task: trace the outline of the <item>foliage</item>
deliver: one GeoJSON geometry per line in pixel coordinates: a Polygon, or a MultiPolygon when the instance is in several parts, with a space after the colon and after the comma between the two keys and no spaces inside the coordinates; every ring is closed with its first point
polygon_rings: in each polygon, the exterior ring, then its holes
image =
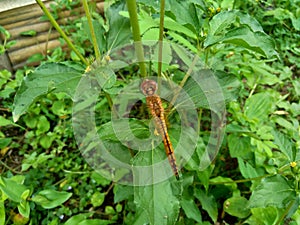
{"type": "MultiPolygon", "coordinates": [[[[145,118],[143,108],[134,108],[133,117],[129,120],[132,136],[126,126],[116,133],[109,115],[113,110],[111,99],[116,97],[120,89],[138,77],[137,66],[114,60],[114,50],[131,42],[132,36],[126,6],[122,1],[117,1],[106,8],[105,19],[94,13],[92,23],[96,34],[91,33],[88,21],[89,13],[63,28],[68,32],[81,54],[88,57],[95,53],[91,44],[95,35],[101,58],[87,68],[77,55],[71,53],[68,61],[60,50],[55,50],[39,68],[19,70],[13,76],[7,71],[1,71],[0,96],[2,101],[0,123],[6,130],[0,132],[1,163],[3,172],[0,178],[0,224],[113,224],[215,224],[299,224],[299,156],[300,144],[299,121],[300,117],[299,48],[299,8],[296,1],[278,1],[275,6],[272,1],[209,1],[193,0],[187,1],[165,0],[164,40],[171,44],[164,47],[163,75],[178,84],[185,78],[178,62],[191,65],[190,52],[196,54],[206,63],[205,70],[199,70],[197,78],[189,77],[183,86],[196,106],[201,129],[195,141],[197,146],[195,152],[182,170],[182,177],[178,182],[173,178],[147,186],[129,186],[113,183],[90,167],[77,149],[72,128],[72,101],[78,100],[76,89],[83,76],[89,77],[90,81],[102,84],[103,90],[98,89],[98,101],[94,106],[98,116],[95,122],[102,144],[110,147],[115,156],[134,165],[151,165],[165,157],[162,144],[150,152],[129,150],[121,147],[124,141],[132,141],[136,137],[144,138],[149,136],[147,121],[138,118],[145,118]],[[204,100],[208,94],[197,86],[197,82],[208,87],[203,71],[212,71],[204,74],[214,74],[223,93],[227,111],[227,127],[218,155],[210,165],[198,170],[206,146],[210,144],[212,118],[208,102],[204,100]]],[[[143,41],[158,39],[160,21],[158,17],[160,6],[158,1],[138,0],[138,17],[143,41]]],[[[172,142],[178,145],[180,122],[176,114],[168,118],[172,126],[169,130],[172,142]]],[[[82,107],[79,112],[92,104],[88,99],[73,107],[82,107]]],[[[84,133],[87,149],[93,149],[94,142],[90,142],[88,133],[84,133]]],[[[127,174],[121,170],[116,170],[115,179],[120,179],[127,174]]],[[[126,59],[135,57],[126,48],[122,53],[126,59]]],[[[72,1],[61,1],[70,8],[74,7],[72,1]]],[[[61,6],[51,6],[56,16],[61,6]]],[[[213,93],[219,90],[214,86],[205,88],[213,93]]],[[[149,67],[155,74],[157,65],[153,63],[149,67]]],[[[153,59],[157,52],[153,46],[153,59]]],[[[121,101],[120,107],[127,104],[121,101]]]]}

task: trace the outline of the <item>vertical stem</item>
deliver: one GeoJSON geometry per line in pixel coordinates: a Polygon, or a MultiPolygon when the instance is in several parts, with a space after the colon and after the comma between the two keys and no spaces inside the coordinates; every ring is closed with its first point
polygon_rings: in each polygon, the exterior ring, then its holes
{"type": "Polygon", "coordinates": [[[60,27],[59,25],[51,14],[41,0],[36,0],[37,4],[39,4],[39,5],[45,14],[48,18],[50,22],[53,26],[56,29],[66,42],[70,49],[72,49],[75,53],[86,66],[90,65],[89,64],[87,60],[83,57],[70,40],[65,33],[60,27]]]}
{"type": "Polygon", "coordinates": [[[96,58],[97,59],[99,60],[101,58],[101,54],[99,50],[99,48],[96,37],[95,32],[92,21],[92,19],[89,9],[88,5],[87,0],[82,0],[82,3],[84,8],[88,23],[90,32],[91,32],[91,36],[94,49],[96,58]]]}
{"type": "Polygon", "coordinates": [[[136,0],[126,0],[129,14],[131,26],[132,27],[133,39],[135,43],[135,48],[137,56],[139,63],[141,74],[142,77],[146,77],[147,75],[146,67],[144,61],[144,53],[142,44],[138,20],[137,9],[136,4],[136,0]]]}
{"type": "Polygon", "coordinates": [[[159,44],[158,61],[158,77],[162,76],[161,75],[162,67],[162,60],[163,42],[163,38],[164,26],[164,22],[165,4],[165,0],[161,0],[160,9],[160,15],[159,36],[159,44]]]}

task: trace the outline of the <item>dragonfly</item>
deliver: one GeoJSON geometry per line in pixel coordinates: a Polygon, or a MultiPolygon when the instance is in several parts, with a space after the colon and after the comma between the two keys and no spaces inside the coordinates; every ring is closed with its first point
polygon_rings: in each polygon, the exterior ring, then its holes
{"type": "Polygon", "coordinates": [[[165,120],[164,111],[164,109],[162,105],[161,99],[156,93],[158,86],[156,81],[148,79],[146,79],[141,83],[140,88],[142,92],[146,97],[146,100],[147,106],[154,120],[155,126],[162,138],[165,150],[167,156],[173,172],[177,180],[179,179],[179,174],[173,147],[169,137],[165,120]]]}

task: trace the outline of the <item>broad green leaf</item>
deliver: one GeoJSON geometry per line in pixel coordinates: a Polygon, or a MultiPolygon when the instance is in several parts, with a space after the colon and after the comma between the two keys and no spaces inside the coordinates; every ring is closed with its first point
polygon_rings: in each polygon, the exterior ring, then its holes
{"type": "Polygon", "coordinates": [[[273,40],[267,35],[263,31],[261,27],[257,21],[246,14],[242,14],[237,11],[225,11],[217,14],[212,19],[209,23],[210,27],[207,37],[204,43],[204,47],[208,47],[221,42],[234,44],[245,48],[258,53],[266,57],[278,56],[275,50],[275,44],[273,40]],[[237,21],[241,25],[233,29],[232,27],[237,21]]]}
{"type": "Polygon", "coordinates": [[[233,216],[240,218],[246,218],[250,213],[250,209],[247,208],[248,200],[245,198],[240,196],[236,196],[230,198],[225,201],[223,207],[225,212],[233,216]]]}
{"type": "Polygon", "coordinates": [[[20,183],[24,183],[16,181],[13,179],[14,177],[7,179],[9,178],[0,177],[0,190],[9,198],[13,201],[17,202],[21,202],[22,200],[22,195],[28,188],[24,185],[20,183]]]}
{"type": "Polygon", "coordinates": [[[89,220],[85,220],[77,224],[78,225],[103,225],[114,224],[117,222],[115,221],[109,220],[93,219],[87,219],[89,220]]]}
{"type": "Polygon", "coordinates": [[[14,126],[24,129],[26,129],[16,124],[12,121],[7,119],[2,116],[0,116],[0,125],[1,127],[10,125],[14,126]]]}
{"type": "Polygon", "coordinates": [[[98,191],[96,191],[91,197],[91,202],[94,208],[95,207],[101,206],[104,201],[105,197],[105,193],[101,193],[98,191]]]}
{"type": "Polygon", "coordinates": [[[277,219],[284,213],[283,210],[279,209],[275,207],[267,207],[265,208],[253,208],[251,209],[251,213],[252,215],[244,222],[247,224],[258,224],[265,225],[276,224],[277,219]]]}
{"type": "Polygon", "coordinates": [[[237,16],[235,12],[236,11],[224,11],[226,12],[221,12],[214,16],[209,23],[209,27],[210,27],[207,37],[206,41],[205,39],[204,47],[210,46],[211,45],[219,41],[224,35],[227,29],[230,25],[236,21],[237,16]]]}
{"type": "Polygon", "coordinates": [[[239,19],[239,22],[244,25],[246,25],[254,32],[258,32],[256,31],[263,32],[264,32],[262,27],[258,21],[253,17],[252,17],[248,14],[242,13],[238,11],[234,11],[236,12],[239,19]]]}
{"type": "Polygon", "coordinates": [[[97,63],[95,63],[92,68],[92,70],[87,73],[87,76],[94,76],[96,79],[100,87],[97,88],[101,89],[100,88],[105,90],[105,91],[109,89],[115,84],[116,80],[116,76],[114,72],[109,66],[105,66],[101,65],[97,66],[97,63]]]}
{"type": "Polygon", "coordinates": [[[240,171],[244,178],[254,178],[260,176],[258,175],[263,175],[263,173],[261,174],[258,173],[259,167],[256,168],[252,166],[249,162],[242,160],[244,159],[238,158],[238,162],[240,171]]]}
{"type": "Polygon", "coordinates": [[[289,138],[284,134],[279,131],[275,130],[273,130],[274,139],[274,143],[278,146],[279,150],[285,154],[288,158],[290,162],[294,161],[295,159],[295,152],[293,152],[293,144],[289,138]]]}
{"type": "Polygon", "coordinates": [[[23,201],[25,200],[21,201],[21,203],[19,203],[17,207],[18,207],[18,210],[21,215],[26,218],[29,218],[30,214],[30,206],[28,201],[23,201]]]}
{"type": "Polygon", "coordinates": [[[249,201],[249,207],[251,208],[262,207],[272,206],[280,208],[285,208],[290,202],[296,198],[296,194],[292,186],[291,186],[286,178],[278,174],[277,175],[270,177],[268,177],[262,180],[260,185],[258,185],[254,191],[253,191],[249,201]]]}
{"type": "Polygon", "coordinates": [[[273,56],[277,56],[277,52],[275,50],[275,43],[272,38],[263,32],[258,31],[256,32],[251,31],[249,27],[245,26],[242,26],[237,28],[233,29],[226,33],[226,34],[220,41],[224,43],[229,43],[237,45],[258,53],[268,58],[272,57],[273,56]]]}
{"type": "Polygon", "coordinates": [[[197,39],[197,38],[196,34],[186,27],[178,23],[169,17],[166,17],[164,22],[164,26],[166,29],[181,33],[187,36],[188,37],[195,39],[197,39]]]}
{"type": "Polygon", "coordinates": [[[273,119],[275,122],[276,123],[284,128],[289,131],[298,132],[296,126],[291,123],[291,122],[284,118],[279,116],[274,117],[273,119]]]}
{"type": "Polygon", "coordinates": [[[39,134],[47,132],[50,128],[50,123],[47,118],[47,117],[42,115],[38,117],[40,118],[39,119],[37,123],[37,130],[38,128],[37,133],[39,134]]]}
{"type": "Polygon", "coordinates": [[[106,18],[108,19],[109,23],[109,29],[107,35],[107,49],[108,51],[122,45],[130,43],[131,33],[130,27],[130,23],[129,19],[124,17],[119,14],[120,11],[122,11],[126,10],[126,3],[124,2],[120,2],[110,6],[106,12],[106,18]]]}
{"type": "Polygon", "coordinates": [[[176,21],[180,24],[185,25],[190,25],[192,31],[195,33],[201,28],[201,22],[199,16],[200,16],[199,12],[199,8],[196,8],[196,6],[188,1],[179,1],[173,0],[175,1],[170,1],[170,12],[176,17],[176,21]],[[184,12],[189,12],[187,13],[182,13],[184,12]]]}
{"type": "Polygon", "coordinates": [[[170,225],[175,223],[179,214],[179,202],[174,191],[174,185],[178,184],[172,184],[169,179],[165,181],[147,186],[138,186],[134,187],[134,200],[137,206],[136,219],[135,224],[153,224],[170,225]]]}
{"type": "Polygon", "coordinates": [[[217,176],[217,177],[210,179],[211,184],[212,183],[216,183],[216,184],[220,183],[224,183],[224,185],[228,187],[232,190],[233,190],[233,191],[237,189],[237,185],[232,179],[227,177],[217,176]]]}
{"type": "Polygon", "coordinates": [[[251,120],[262,121],[266,120],[268,116],[272,111],[275,103],[273,97],[266,92],[263,92],[256,94],[247,99],[245,104],[244,111],[245,115],[251,120]]]}
{"type": "Polygon", "coordinates": [[[227,136],[228,146],[230,154],[230,156],[235,158],[239,157],[243,158],[247,158],[251,157],[252,148],[251,145],[251,139],[248,137],[246,137],[234,134],[231,134],[227,136]]]}
{"type": "Polygon", "coordinates": [[[149,129],[142,121],[135,119],[117,119],[110,122],[106,123],[101,126],[98,131],[99,134],[102,140],[108,140],[125,142],[129,142],[136,139],[136,138],[140,138],[142,139],[148,137],[149,137],[150,133],[149,134],[149,129]]]}
{"type": "Polygon", "coordinates": [[[36,203],[41,205],[42,207],[46,209],[50,209],[56,207],[60,205],[69,199],[72,195],[72,193],[64,192],[59,192],[54,190],[48,189],[46,189],[33,196],[32,201],[36,202],[36,203]]]}
{"type": "Polygon", "coordinates": [[[168,31],[168,33],[173,39],[186,47],[191,51],[195,53],[197,53],[197,48],[192,44],[185,38],[183,36],[172,31],[168,31]]]}
{"type": "Polygon", "coordinates": [[[37,156],[37,152],[32,152],[34,153],[30,154],[31,155],[25,154],[25,156],[22,162],[22,171],[26,171],[27,170],[32,166],[33,168],[37,168],[39,165],[44,163],[47,159],[54,157],[51,155],[46,155],[46,153],[42,153],[37,156]]]}
{"type": "Polygon", "coordinates": [[[5,225],[6,217],[4,203],[3,201],[0,201],[0,225],[5,225]]]}
{"type": "Polygon", "coordinates": [[[220,102],[224,102],[223,103],[235,100],[238,96],[240,89],[240,83],[234,75],[218,71],[214,74],[213,71],[204,69],[197,72],[197,76],[195,77],[200,84],[199,86],[194,79],[190,78],[188,80],[184,86],[184,88],[187,92],[194,103],[197,107],[201,107],[208,108],[214,110],[210,108],[220,104],[220,102]]]}
{"type": "Polygon", "coordinates": [[[195,197],[199,200],[203,209],[206,210],[210,217],[214,223],[217,221],[218,216],[218,212],[217,203],[213,195],[209,195],[200,189],[195,189],[195,194],[194,192],[195,197]]]}
{"type": "MultiPolygon", "coordinates": [[[[159,11],[160,7],[160,3],[159,1],[147,0],[137,0],[137,2],[145,5],[148,7],[152,7],[154,10],[159,11]]],[[[170,11],[170,4],[172,0],[167,0],[165,3],[165,9],[166,11],[170,11]]]]}
{"type": "Polygon", "coordinates": [[[92,215],[92,213],[83,213],[73,216],[64,223],[64,225],[77,225],[81,222],[82,222],[88,218],[88,217],[92,215]]]}
{"type": "Polygon", "coordinates": [[[202,217],[200,211],[195,203],[192,199],[185,199],[183,198],[180,203],[181,203],[182,208],[184,211],[187,217],[188,218],[192,219],[200,223],[202,222],[202,217]]]}
{"type": "Polygon", "coordinates": [[[116,203],[120,202],[124,200],[127,200],[133,197],[133,191],[134,191],[132,186],[118,185],[117,183],[114,187],[113,191],[114,193],[114,203],[116,203]]]}
{"type": "Polygon", "coordinates": [[[98,173],[96,172],[92,172],[91,177],[91,178],[93,181],[94,182],[100,186],[103,186],[104,187],[110,184],[111,184],[111,180],[109,180],[102,176],[98,173]]]}
{"type": "MultiPolygon", "coordinates": [[[[99,20],[93,20],[92,22],[96,38],[100,53],[103,54],[107,51],[106,47],[105,32],[106,32],[104,28],[100,22],[99,20]]],[[[91,42],[92,44],[92,39],[91,32],[89,28],[87,20],[84,20],[83,23],[83,29],[84,29],[86,34],[88,35],[89,39],[91,42]]]]}
{"type": "Polygon", "coordinates": [[[19,118],[38,97],[49,92],[64,92],[71,97],[75,94],[76,88],[81,77],[83,71],[76,70],[71,67],[58,63],[48,63],[40,66],[33,72],[28,75],[23,81],[16,95],[14,100],[13,111],[13,118],[16,122],[19,118]]]}

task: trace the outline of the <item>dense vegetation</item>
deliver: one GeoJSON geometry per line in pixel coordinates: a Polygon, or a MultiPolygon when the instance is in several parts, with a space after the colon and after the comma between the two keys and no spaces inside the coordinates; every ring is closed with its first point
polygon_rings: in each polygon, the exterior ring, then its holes
{"type": "MultiPolygon", "coordinates": [[[[56,29],[65,33],[73,45],[68,44],[68,53],[58,48],[43,57],[39,68],[24,67],[13,74],[5,70],[0,71],[0,139],[1,169],[0,186],[0,224],[82,225],[103,224],[267,224],[300,224],[299,174],[300,146],[300,4],[298,0],[260,1],[220,0],[216,1],[189,0],[185,1],[169,0],[160,2],[149,0],[127,1],[127,4],[137,4],[137,13],[127,10],[126,1],[110,1],[103,17],[94,12],[94,3],[82,0],[86,15],[56,29]],[[189,114],[189,106],[183,104],[182,111],[189,122],[187,127],[183,125],[186,118],[175,112],[168,117],[169,132],[179,160],[184,158],[185,150],[193,146],[191,156],[181,170],[181,176],[178,181],[172,176],[157,183],[134,185],[128,181],[128,171],[121,166],[111,165],[102,159],[104,152],[97,156],[96,145],[109,149],[109,153],[122,162],[135,166],[151,165],[166,158],[162,143],[150,151],[139,151],[133,147],[136,139],[144,140],[150,136],[153,129],[145,105],[145,99],[141,97],[140,101],[132,102],[139,94],[138,80],[146,74],[153,76],[163,75],[162,85],[166,88],[171,82],[186,91],[195,114],[189,114]],[[145,62],[136,63],[139,46],[130,44],[141,37],[144,44],[140,53],[145,52],[145,62]],[[161,66],[155,57],[160,56],[159,45],[154,44],[160,36],[164,42],[161,66]],[[193,68],[195,73],[188,74],[196,54],[200,63],[193,68]],[[127,115],[126,125],[117,117],[120,112],[127,115]],[[95,126],[98,139],[93,139],[91,127],[95,126]],[[205,161],[205,151],[209,151],[209,164],[205,161]],[[136,30],[137,22],[134,17],[138,18],[140,31],[136,30]],[[164,9],[164,24],[160,16],[164,9]]],[[[53,16],[61,10],[81,5],[79,1],[56,0],[60,4],[51,6],[53,16]]],[[[6,39],[0,49],[2,53],[13,44],[9,39],[9,33],[0,27],[6,39]]],[[[169,106],[167,100],[164,104],[166,110],[169,106]]]]}

